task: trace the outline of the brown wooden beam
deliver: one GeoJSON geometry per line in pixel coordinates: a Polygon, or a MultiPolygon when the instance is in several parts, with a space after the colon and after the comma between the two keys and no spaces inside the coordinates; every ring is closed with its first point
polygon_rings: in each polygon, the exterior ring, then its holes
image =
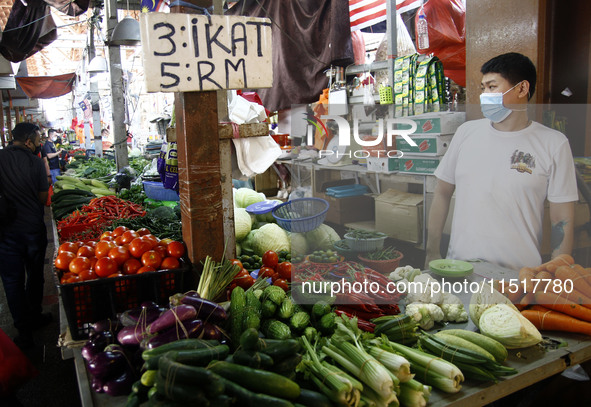
{"type": "MultiPolygon", "coordinates": [[[[266,136],[269,134],[269,128],[268,123],[254,123],[252,124],[245,124],[239,125],[239,138],[257,137],[266,136]]],[[[219,124],[219,136],[220,140],[227,140],[235,138],[234,137],[232,124],[219,124]]]]}

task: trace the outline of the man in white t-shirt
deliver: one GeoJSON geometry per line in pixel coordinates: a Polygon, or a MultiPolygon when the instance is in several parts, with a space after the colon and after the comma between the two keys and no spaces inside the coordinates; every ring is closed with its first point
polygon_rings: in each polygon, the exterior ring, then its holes
{"type": "Polygon", "coordinates": [[[542,224],[545,199],[549,201],[551,228],[552,257],[562,253],[571,253],[573,242],[574,203],[578,198],[574,163],[568,139],[561,133],[528,119],[527,104],[535,90],[536,70],[530,59],[518,53],[508,53],[496,57],[482,65],[481,106],[485,119],[469,121],[460,126],[435,173],[438,180],[429,216],[426,264],[433,259],[440,258],[440,242],[452,195],[456,192],[450,241],[447,257],[460,260],[480,259],[515,270],[525,266],[541,265],[540,245],[542,237],[542,224]]]}

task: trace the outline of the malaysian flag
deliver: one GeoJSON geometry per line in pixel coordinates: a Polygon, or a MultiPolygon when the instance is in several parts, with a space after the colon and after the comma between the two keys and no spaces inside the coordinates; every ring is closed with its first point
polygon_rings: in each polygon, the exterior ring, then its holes
{"type": "Polygon", "coordinates": [[[168,12],[169,8],[170,0],[141,0],[141,12],[168,12]]]}
{"type": "MultiPolygon", "coordinates": [[[[349,8],[351,31],[354,31],[369,27],[386,20],[387,14],[386,0],[349,0],[349,8]]],[[[396,0],[396,7],[398,14],[403,13],[422,6],[423,0],[396,0]]]]}

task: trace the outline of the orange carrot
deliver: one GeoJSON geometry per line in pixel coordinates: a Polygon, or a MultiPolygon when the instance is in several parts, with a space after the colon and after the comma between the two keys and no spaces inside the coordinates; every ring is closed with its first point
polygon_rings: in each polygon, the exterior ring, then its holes
{"type": "Polygon", "coordinates": [[[552,292],[550,287],[546,293],[542,290],[535,292],[535,298],[536,302],[541,305],[552,310],[564,313],[587,322],[591,322],[591,309],[579,305],[569,300],[562,295],[559,295],[552,292]]]}
{"type": "MultiPolygon", "coordinates": [[[[529,309],[535,310],[543,312],[547,312],[551,311],[551,310],[538,304],[532,305],[529,309]]],[[[556,312],[555,310],[554,312],[556,312]]]]}
{"type": "Polygon", "coordinates": [[[561,254],[547,262],[541,265],[534,268],[534,270],[538,272],[543,271],[547,271],[553,274],[559,266],[564,265],[570,265],[574,264],[574,258],[567,254],[561,254]]]}
{"type": "Polygon", "coordinates": [[[545,312],[533,309],[529,309],[521,311],[522,315],[530,321],[537,328],[541,330],[551,330],[556,331],[580,333],[591,336],[591,323],[582,321],[571,316],[550,310],[545,312]]]}
{"type": "Polygon", "coordinates": [[[535,296],[533,292],[528,292],[520,299],[519,304],[524,308],[528,306],[535,301],[535,296]]]}
{"type": "Polygon", "coordinates": [[[532,268],[528,267],[522,267],[520,270],[518,275],[519,279],[522,283],[521,286],[525,281],[524,288],[525,293],[531,293],[533,290],[534,286],[532,280],[537,272],[532,268]]]}
{"type": "Polygon", "coordinates": [[[570,293],[564,293],[563,296],[570,301],[587,308],[591,308],[591,298],[585,295],[579,291],[575,289],[570,293]]]}
{"type": "Polygon", "coordinates": [[[580,275],[577,271],[583,268],[580,266],[576,267],[572,266],[559,266],[556,270],[555,277],[563,281],[564,282],[571,281],[573,286],[580,292],[585,295],[591,295],[591,286],[585,281],[584,277],[580,275]]]}
{"type": "Polygon", "coordinates": [[[536,274],[535,278],[540,280],[545,279],[551,279],[552,277],[552,275],[547,271],[541,271],[536,274]]]}

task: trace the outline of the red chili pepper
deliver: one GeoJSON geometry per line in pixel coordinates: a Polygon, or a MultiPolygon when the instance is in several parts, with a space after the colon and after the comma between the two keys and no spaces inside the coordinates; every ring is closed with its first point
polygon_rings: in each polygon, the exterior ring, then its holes
{"type": "Polygon", "coordinates": [[[344,311],[337,309],[336,308],[335,313],[340,316],[344,315],[351,319],[357,317],[357,324],[358,328],[364,331],[373,333],[375,328],[375,324],[371,322],[354,315],[344,311]]]}
{"type": "Polygon", "coordinates": [[[383,316],[386,314],[380,313],[376,313],[364,312],[359,310],[353,309],[343,305],[340,305],[336,308],[338,309],[363,319],[367,321],[372,320],[370,319],[381,317],[379,316],[383,316]]]}

